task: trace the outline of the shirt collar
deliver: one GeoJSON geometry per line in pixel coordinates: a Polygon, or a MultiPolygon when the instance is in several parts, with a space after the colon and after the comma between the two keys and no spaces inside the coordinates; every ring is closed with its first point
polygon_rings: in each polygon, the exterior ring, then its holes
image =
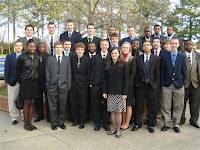
{"type": "Polygon", "coordinates": [[[173,55],[177,56],[178,51],[175,52],[175,53],[170,50],[170,54],[173,55]]]}
{"type": "Polygon", "coordinates": [[[29,39],[33,39],[33,36],[29,37],[26,36],[27,42],[29,39]]]}
{"type": "Polygon", "coordinates": [[[92,55],[95,56],[96,54],[96,52],[92,54],[89,52],[89,56],[91,59],[92,55]]]}
{"type": "Polygon", "coordinates": [[[128,38],[132,41],[136,39],[136,37],[131,38],[131,37],[128,38]]]}
{"type": "MultiPolygon", "coordinates": [[[[62,55],[61,53],[60,58],[60,62],[62,59],[63,53],[62,55]]],[[[58,56],[59,55],[55,54],[57,60],[58,60],[58,56]]]]}
{"type": "Polygon", "coordinates": [[[160,34],[157,36],[154,32],[153,36],[154,34],[154,38],[157,37],[161,38],[160,37],[160,34]]]}
{"type": "Polygon", "coordinates": [[[101,50],[101,57],[103,58],[104,55],[105,55],[105,58],[107,56],[108,52],[107,50],[106,54],[104,54],[103,54],[101,50]]]}

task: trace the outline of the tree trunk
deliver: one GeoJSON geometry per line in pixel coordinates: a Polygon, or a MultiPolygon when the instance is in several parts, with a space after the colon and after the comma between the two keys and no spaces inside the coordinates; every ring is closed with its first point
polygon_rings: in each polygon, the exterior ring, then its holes
{"type": "Polygon", "coordinates": [[[15,26],[16,24],[16,17],[14,13],[13,15],[13,42],[15,42],[16,32],[15,26]]]}

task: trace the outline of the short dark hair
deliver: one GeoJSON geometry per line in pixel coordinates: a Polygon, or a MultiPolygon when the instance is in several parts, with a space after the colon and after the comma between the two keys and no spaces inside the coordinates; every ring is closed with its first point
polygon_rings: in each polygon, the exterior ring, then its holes
{"type": "Polygon", "coordinates": [[[41,42],[40,41],[39,46],[43,44],[46,46],[46,43],[45,42],[41,42]]]}
{"type": "MultiPolygon", "coordinates": [[[[150,41],[144,41],[143,44],[146,43],[150,43],[151,47],[152,45],[150,41]]],[[[142,44],[142,46],[143,46],[143,45],[142,44]]]]}
{"type": "Polygon", "coordinates": [[[23,46],[22,40],[21,42],[19,39],[15,41],[14,44],[15,46],[16,44],[17,43],[22,43],[23,46]]]}
{"type": "Polygon", "coordinates": [[[68,21],[67,19],[67,23],[71,23],[70,22],[74,23],[73,20],[69,19],[68,21]]]}
{"type": "Polygon", "coordinates": [[[154,37],[156,38],[153,38],[152,42],[156,39],[157,39],[161,42],[159,43],[162,44],[161,39],[158,37],[154,37]]]}
{"type": "Polygon", "coordinates": [[[35,45],[35,43],[33,39],[29,39],[27,42],[27,47],[30,43],[34,43],[35,45]]]}
{"type": "Polygon", "coordinates": [[[186,39],[188,40],[184,41],[184,45],[186,42],[192,42],[193,43],[190,39],[186,39]]]}
{"type": "Polygon", "coordinates": [[[144,31],[148,29],[150,29],[150,27],[146,27],[145,26],[144,31]]]}
{"type": "Polygon", "coordinates": [[[50,22],[49,21],[48,26],[50,25],[54,25],[56,27],[55,23],[54,22],[50,22]]]}
{"type": "Polygon", "coordinates": [[[110,35],[110,39],[112,39],[112,37],[118,37],[119,39],[119,34],[118,33],[114,33],[110,35]]]}
{"type": "Polygon", "coordinates": [[[160,27],[161,29],[161,26],[157,24],[155,25],[154,26],[154,30],[155,28],[156,27],[160,27]]]}
{"type": "Polygon", "coordinates": [[[33,28],[33,32],[34,30],[34,26],[31,24],[29,24],[25,26],[25,30],[28,28],[26,27],[30,27],[33,28]]]}
{"type": "Polygon", "coordinates": [[[87,26],[88,29],[88,26],[94,26],[95,29],[95,25],[93,23],[89,23],[87,26]]]}
{"type": "Polygon", "coordinates": [[[68,38],[64,40],[63,45],[65,42],[69,42],[72,43],[70,39],[68,38]]]}

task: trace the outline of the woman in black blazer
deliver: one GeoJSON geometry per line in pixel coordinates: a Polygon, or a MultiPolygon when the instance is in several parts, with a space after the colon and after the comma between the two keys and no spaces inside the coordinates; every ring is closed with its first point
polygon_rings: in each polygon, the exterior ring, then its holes
{"type": "Polygon", "coordinates": [[[132,107],[134,103],[134,88],[133,81],[135,76],[136,70],[136,63],[135,59],[132,55],[132,48],[129,42],[124,42],[121,47],[122,57],[125,62],[127,62],[129,70],[129,78],[128,89],[128,93],[126,101],[126,112],[123,112],[122,114],[123,122],[120,129],[125,130],[129,128],[129,123],[131,118],[132,112],[132,107]]]}
{"type": "Polygon", "coordinates": [[[112,113],[111,114],[112,121],[113,125],[113,130],[108,132],[108,135],[112,135],[116,133],[116,138],[118,138],[121,136],[120,129],[121,124],[122,120],[122,116],[121,112],[125,112],[126,110],[126,100],[128,92],[128,81],[129,77],[128,68],[127,64],[122,60],[120,56],[120,52],[118,48],[112,48],[109,54],[107,63],[106,68],[104,74],[103,93],[103,97],[107,99],[107,110],[112,113]]]}
{"type": "Polygon", "coordinates": [[[39,56],[36,52],[36,46],[33,40],[32,39],[27,42],[28,49],[29,50],[20,55],[17,61],[16,69],[17,75],[17,79],[20,84],[20,88],[19,92],[20,98],[24,100],[24,105],[23,109],[24,117],[24,129],[31,131],[37,129],[36,127],[31,124],[32,118],[32,114],[34,106],[34,99],[40,97],[40,92],[38,75],[39,57],[39,56]]]}

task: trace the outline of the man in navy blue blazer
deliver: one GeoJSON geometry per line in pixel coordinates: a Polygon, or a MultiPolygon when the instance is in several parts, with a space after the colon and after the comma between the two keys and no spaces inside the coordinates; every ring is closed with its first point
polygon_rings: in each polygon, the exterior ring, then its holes
{"type": "Polygon", "coordinates": [[[186,56],[178,52],[179,43],[179,39],[175,38],[171,40],[171,51],[163,55],[161,63],[161,75],[162,95],[162,109],[161,109],[165,120],[164,123],[165,124],[161,131],[165,131],[169,129],[171,121],[171,116],[172,98],[173,100],[173,115],[172,122],[173,128],[176,133],[180,133],[179,125],[184,105],[184,87],[186,79],[187,73],[187,71],[186,56]]]}
{"type": "Polygon", "coordinates": [[[4,69],[5,75],[5,81],[8,85],[8,101],[9,113],[11,117],[11,120],[13,125],[17,124],[17,120],[21,112],[22,119],[23,121],[23,115],[22,111],[19,111],[16,107],[14,102],[17,97],[19,93],[19,83],[17,82],[16,69],[16,65],[17,59],[22,52],[23,47],[23,43],[20,41],[16,41],[14,44],[14,51],[16,52],[7,55],[6,57],[5,66],[5,71],[4,69]]]}
{"type": "Polygon", "coordinates": [[[82,42],[82,37],[80,33],[75,31],[74,28],[74,24],[73,20],[68,20],[66,25],[67,31],[66,31],[60,35],[60,41],[62,41],[64,43],[65,40],[70,39],[71,43],[72,43],[71,46],[71,50],[75,51],[74,50],[74,48],[77,43],[82,42]]]}
{"type": "Polygon", "coordinates": [[[161,26],[159,25],[154,25],[154,34],[151,35],[151,38],[159,37],[161,40],[162,43],[165,38],[164,36],[160,34],[161,30],[161,26]]]}

